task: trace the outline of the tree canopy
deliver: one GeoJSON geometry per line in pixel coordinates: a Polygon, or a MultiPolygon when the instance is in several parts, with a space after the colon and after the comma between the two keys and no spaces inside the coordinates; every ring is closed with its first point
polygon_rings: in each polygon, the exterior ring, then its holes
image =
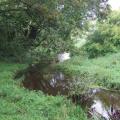
{"type": "Polygon", "coordinates": [[[105,55],[108,53],[113,52],[117,52],[120,48],[120,20],[119,22],[120,16],[120,12],[118,11],[114,11],[112,12],[108,15],[107,19],[101,22],[98,22],[96,25],[96,30],[89,36],[88,37],[88,43],[84,46],[86,46],[86,49],[90,57],[94,57],[98,56],[105,55]]]}
{"type": "Polygon", "coordinates": [[[0,54],[1,56],[16,57],[20,62],[26,55],[28,56],[36,59],[37,60],[41,59],[41,58],[53,56],[58,53],[63,51],[67,51],[73,49],[74,45],[73,40],[71,40],[70,35],[72,30],[77,27],[80,28],[81,24],[84,19],[82,18],[94,17],[92,16],[100,17],[101,13],[102,13],[101,9],[105,11],[108,7],[107,5],[107,1],[101,0],[90,0],[92,1],[86,0],[34,0],[1,0],[0,5],[0,32],[1,36],[0,43],[1,41],[0,48],[0,54]]]}

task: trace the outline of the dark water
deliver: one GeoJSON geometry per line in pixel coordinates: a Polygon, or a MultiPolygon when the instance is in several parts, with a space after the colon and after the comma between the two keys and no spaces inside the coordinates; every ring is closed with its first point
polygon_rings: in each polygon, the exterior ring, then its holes
{"type": "Polygon", "coordinates": [[[66,77],[65,75],[60,72],[55,72],[51,71],[43,74],[43,73],[38,71],[38,70],[31,70],[26,73],[25,78],[23,82],[24,87],[25,87],[31,90],[41,90],[45,93],[50,95],[54,95],[54,96],[58,94],[63,95],[67,95],[74,103],[81,104],[83,108],[87,108],[87,109],[89,116],[99,115],[100,116],[106,120],[120,120],[120,92],[113,91],[100,89],[92,89],[88,91],[86,95],[78,95],[74,94],[69,96],[70,86],[70,77],[66,77]]]}
{"type": "Polygon", "coordinates": [[[27,73],[23,82],[24,87],[25,87],[31,90],[41,90],[46,94],[50,95],[54,95],[54,96],[59,94],[62,95],[68,95],[69,91],[69,81],[66,79],[69,79],[62,74],[63,73],[58,73],[56,72],[52,74],[51,73],[43,74],[42,74],[38,72],[33,72],[31,73],[27,73]]]}
{"type": "Polygon", "coordinates": [[[97,115],[101,116],[106,120],[120,120],[120,92],[113,91],[100,89],[95,89],[94,88],[93,93],[91,97],[92,98],[90,102],[88,100],[87,106],[89,109],[90,114],[93,115],[97,114],[97,115]]]}

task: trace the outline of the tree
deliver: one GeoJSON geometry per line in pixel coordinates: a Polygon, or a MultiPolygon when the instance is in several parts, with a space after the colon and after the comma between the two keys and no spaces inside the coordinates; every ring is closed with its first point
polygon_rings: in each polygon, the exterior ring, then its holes
{"type": "Polygon", "coordinates": [[[2,0],[0,3],[0,13],[1,15],[0,20],[0,24],[2,33],[0,33],[7,37],[0,40],[4,45],[0,46],[1,51],[4,56],[14,56],[20,58],[27,55],[32,57],[39,61],[41,58],[54,56],[58,53],[62,51],[65,51],[73,49],[74,47],[73,41],[70,39],[70,35],[72,30],[77,27],[80,28],[80,24],[83,20],[89,11],[94,11],[94,13],[97,16],[101,8],[102,7],[96,7],[101,3],[105,3],[105,1],[97,0],[96,1],[92,0],[93,1],[85,0],[87,1],[81,0],[49,0],[5,0],[7,1],[2,0]]]}
{"type": "Polygon", "coordinates": [[[106,20],[98,23],[97,24],[96,30],[89,36],[88,37],[88,41],[89,41],[85,46],[86,49],[90,57],[95,57],[103,55],[107,55],[105,54],[112,52],[118,52],[116,51],[120,50],[120,21],[119,23],[120,16],[120,12],[114,11],[112,12],[108,15],[108,16],[106,20]]]}

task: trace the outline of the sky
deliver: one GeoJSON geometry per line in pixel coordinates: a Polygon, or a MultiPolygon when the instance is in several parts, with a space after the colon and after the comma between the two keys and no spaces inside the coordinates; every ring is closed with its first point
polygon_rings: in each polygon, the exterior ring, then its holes
{"type": "Polygon", "coordinates": [[[117,10],[120,9],[120,0],[109,0],[109,4],[111,5],[113,10],[117,10]]]}

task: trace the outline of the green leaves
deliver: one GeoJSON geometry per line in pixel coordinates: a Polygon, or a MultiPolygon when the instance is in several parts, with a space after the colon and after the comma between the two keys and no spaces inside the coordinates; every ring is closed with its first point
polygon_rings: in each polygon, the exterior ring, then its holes
{"type": "Polygon", "coordinates": [[[117,13],[113,16],[111,16],[114,12],[112,13],[111,13],[107,19],[103,22],[97,24],[97,27],[95,31],[88,37],[89,39],[89,41],[86,46],[86,49],[90,57],[95,57],[99,56],[104,55],[111,52],[116,52],[120,49],[119,45],[120,47],[120,28],[118,22],[119,24],[119,12],[116,12],[117,13]],[[118,15],[118,18],[115,16],[118,15]]]}
{"type": "MultiPolygon", "coordinates": [[[[74,48],[73,40],[70,37],[72,29],[73,30],[76,28],[80,28],[80,21],[82,24],[83,18],[87,17],[87,12],[93,8],[97,7],[97,5],[101,3],[100,2],[99,0],[93,4],[92,5],[93,1],[75,0],[66,0],[62,1],[56,0],[8,0],[4,1],[0,1],[0,26],[4,26],[0,28],[0,30],[3,31],[2,35],[7,37],[2,37],[1,41],[5,41],[3,43],[5,47],[0,48],[2,52],[6,57],[8,52],[8,56],[12,56],[16,58],[18,59],[25,58],[25,55],[30,53],[28,52],[30,51],[34,52],[34,55],[39,53],[39,58],[43,57],[40,55],[44,54],[44,56],[50,56],[51,54],[54,55],[60,52],[64,51],[73,50],[74,48]],[[7,46],[6,46],[6,42],[10,44],[14,43],[13,47],[15,51],[13,51],[12,50],[12,49],[7,46]],[[39,52],[37,51],[36,53],[36,49],[38,50],[39,48],[39,52]],[[9,50],[7,52],[6,48],[9,50]],[[18,51],[20,51],[18,53],[16,51],[18,51]],[[16,57],[17,54],[19,55],[16,57]],[[4,27],[5,29],[2,28],[4,27]],[[24,58],[23,56],[24,53],[24,58]]],[[[97,13],[97,8],[96,11],[97,13]]]]}
{"type": "Polygon", "coordinates": [[[22,69],[27,66],[21,64],[5,63],[0,63],[0,87],[0,120],[29,120],[63,120],[61,119],[68,120],[87,120],[86,114],[84,112],[80,106],[77,107],[75,106],[68,100],[64,97],[60,96],[56,96],[56,97],[44,95],[41,91],[33,91],[27,90],[22,87],[20,87],[18,81],[17,82],[12,79],[13,71],[17,70],[21,68],[22,69]]]}

